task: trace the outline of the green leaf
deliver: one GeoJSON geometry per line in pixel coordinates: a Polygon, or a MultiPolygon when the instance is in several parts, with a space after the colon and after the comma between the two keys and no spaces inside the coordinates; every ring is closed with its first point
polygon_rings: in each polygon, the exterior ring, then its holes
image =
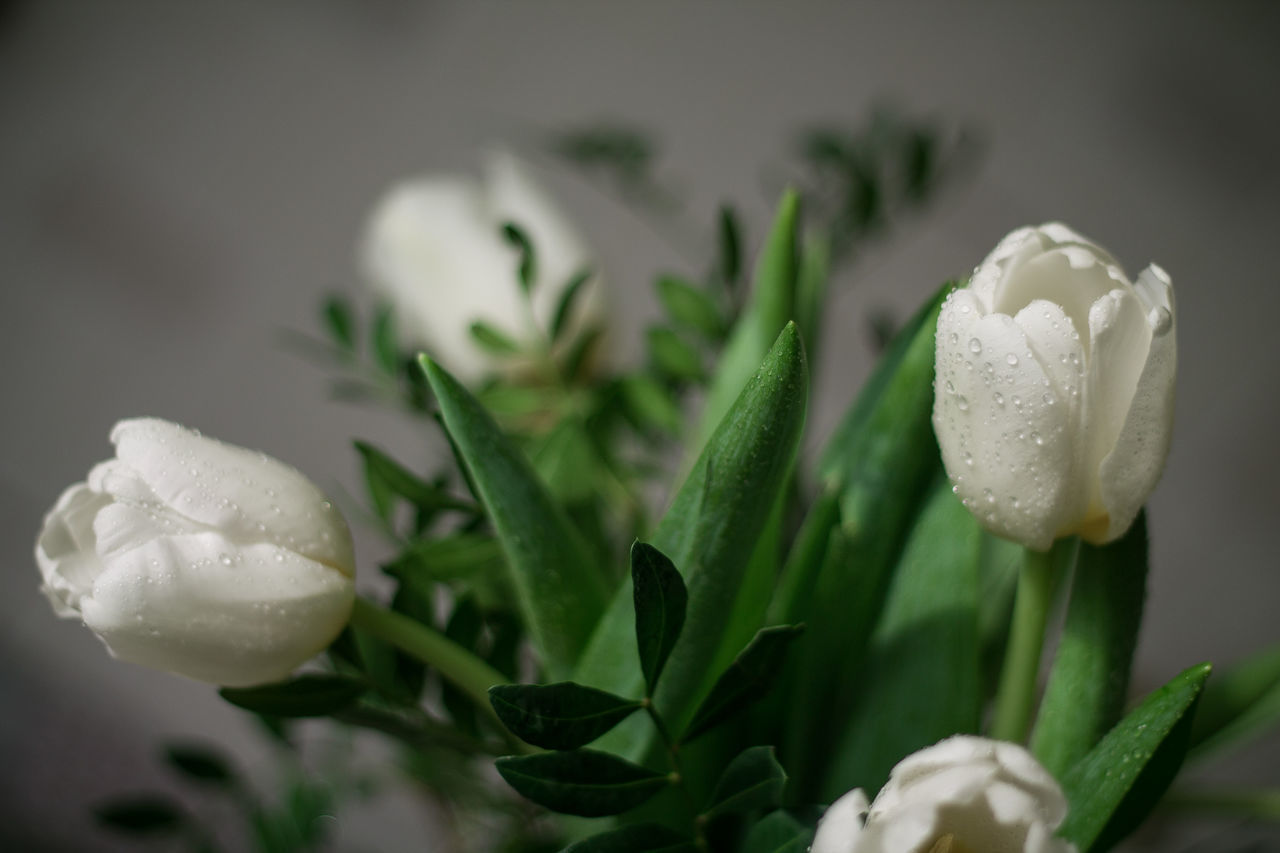
{"type": "Polygon", "coordinates": [[[551,339],[554,343],[559,340],[567,328],[574,306],[583,287],[591,278],[594,273],[589,269],[583,269],[574,275],[564,286],[558,299],[549,330],[551,339]]]}
{"type": "Polygon", "coordinates": [[[1198,760],[1217,753],[1222,749],[1245,742],[1272,729],[1280,720],[1280,645],[1275,645],[1246,659],[1212,680],[1207,686],[1201,699],[1192,728],[1189,759],[1198,760]]]}
{"type": "Polygon", "coordinates": [[[366,480],[377,511],[384,518],[388,518],[393,508],[394,497],[402,497],[421,511],[434,512],[445,510],[476,511],[475,506],[451,496],[441,488],[424,481],[377,448],[363,441],[355,441],[354,446],[363,458],[366,480]]]}
{"type": "Polygon", "coordinates": [[[755,824],[747,834],[743,847],[743,853],[807,853],[812,842],[815,831],[816,816],[811,820],[803,820],[790,811],[778,810],[767,815],[755,824]]]}
{"type": "MultiPolygon", "coordinates": [[[[478,645],[484,626],[483,617],[473,595],[466,595],[457,599],[445,627],[445,636],[463,649],[474,651],[478,645]]],[[[459,729],[473,735],[478,733],[476,707],[468,695],[448,680],[441,680],[441,701],[448,713],[459,729]]]]}
{"type": "Polygon", "coordinates": [[[715,373],[712,377],[698,430],[689,448],[691,452],[700,452],[748,383],[778,335],[793,317],[798,263],[797,245],[800,202],[798,194],[788,190],[780,202],[773,227],[757,262],[753,292],[749,303],[738,320],[720,356],[715,373]]]}
{"type": "Polygon", "coordinates": [[[1071,809],[1058,833],[1084,851],[1101,853],[1128,834],[1149,814],[1174,778],[1185,754],[1194,708],[1212,668],[1206,663],[1187,669],[1164,686],[1155,691],[1105,735],[1101,741],[1060,778],[1071,809]]]}
{"type": "Polygon", "coordinates": [[[718,723],[742,710],[765,695],[775,679],[789,646],[804,630],[804,625],[777,626],[761,629],[725,672],[721,675],[694,714],[691,722],[681,738],[681,742],[689,742],[707,731],[718,723]]]}
{"type": "Polygon", "coordinates": [[[610,754],[591,750],[576,750],[565,752],[551,752],[525,756],[511,756],[498,759],[496,765],[499,774],[522,796],[555,812],[586,817],[597,817],[619,814],[641,805],[673,782],[668,775],[652,771],[610,754]]]}
{"type": "Polygon", "coordinates": [[[797,277],[794,315],[806,344],[811,351],[818,352],[820,345],[820,334],[826,308],[826,296],[829,282],[830,264],[830,247],[828,241],[820,236],[806,239],[802,248],[797,277]]]}
{"type": "Polygon", "coordinates": [[[1030,743],[1032,752],[1051,773],[1058,777],[1085,755],[1121,717],[1127,696],[1131,664],[1142,619],[1148,563],[1147,526],[1143,512],[1122,539],[1102,547],[1082,543],[1078,550],[1068,613],[1030,743]]]}
{"type": "Polygon", "coordinates": [[[677,380],[698,381],[703,375],[702,361],[697,351],[670,329],[663,327],[650,327],[646,334],[649,353],[653,363],[660,372],[677,380]]]}
{"type": "Polygon", "coordinates": [[[547,749],[570,750],[579,748],[595,740],[641,707],[642,703],[571,682],[562,682],[548,685],[515,684],[493,686],[489,691],[490,701],[497,715],[510,731],[527,743],[547,749]]]}
{"type": "Polygon", "coordinates": [[[656,431],[672,435],[678,434],[683,426],[683,418],[679,407],[664,387],[651,377],[643,374],[634,374],[621,378],[618,388],[627,413],[640,429],[647,431],[656,431]]]}
{"type": "MultiPolygon", "coordinates": [[[[684,727],[716,672],[710,669],[734,623],[737,597],[749,561],[791,465],[802,430],[807,392],[807,372],[802,345],[793,324],[786,327],[758,372],[726,416],[682,486],[651,539],[651,544],[671,559],[684,578],[688,593],[687,614],[683,631],[667,663],[653,701],[673,731],[684,727]]],[[[643,675],[637,661],[633,592],[629,577],[593,636],[573,679],[621,695],[637,695],[643,688],[643,675]]],[[[633,758],[653,742],[651,733],[622,727],[607,737],[618,749],[633,758]]]]}
{"type": "Polygon", "coordinates": [[[646,686],[646,696],[652,696],[662,670],[683,629],[687,606],[687,591],[680,573],[668,558],[651,545],[636,541],[631,548],[631,568],[637,644],[641,666],[646,686]]]}
{"type": "Polygon", "coordinates": [[[532,463],[551,494],[565,504],[594,499],[598,483],[598,454],[580,420],[568,417],[553,428],[532,452],[532,463]]]}
{"type": "Polygon", "coordinates": [[[698,853],[699,849],[689,838],[667,827],[652,823],[629,825],[579,841],[565,848],[561,853],[698,853]]]}
{"type": "Polygon", "coordinates": [[[500,356],[509,356],[520,352],[520,346],[512,337],[483,321],[475,321],[469,327],[469,332],[473,340],[489,353],[500,356]]]}
{"type": "Polygon", "coordinates": [[[117,832],[136,835],[172,833],[178,830],[186,821],[185,813],[175,801],[159,795],[137,795],[114,799],[94,807],[93,811],[96,821],[103,826],[117,832]]]}
{"type": "Polygon", "coordinates": [[[327,298],[323,306],[323,315],[324,323],[333,341],[343,349],[350,350],[354,349],[355,343],[355,317],[350,301],[344,297],[335,295],[327,298]]]}
{"type": "Polygon", "coordinates": [[[513,222],[507,222],[502,227],[502,232],[505,239],[520,252],[518,271],[518,279],[523,291],[527,294],[531,292],[535,282],[537,273],[536,256],[532,243],[525,231],[513,222]]]}
{"type": "Polygon", "coordinates": [[[720,208],[718,220],[718,271],[721,279],[732,292],[741,275],[741,247],[742,243],[741,230],[737,215],[731,207],[725,205],[720,208]]]}
{"type": "Polygon", "coordinates": [[[237,778],[226,759],[216,751],[208,747],[194,744],[172,744],[165,749],[165,759],[171,766],[190,780],[215,787],[232,788],[236,786],[237,778]]]}
{"type": "Polygon", "coordinates": [[[658,297],[669,317],[679,325],[702,334],[707,339],[713,341],[719,340],[725,332],[726,323],[717,304],[704,290],[676,277],[662,276],[656,283],[658,297]]]}
{"type": "Polygon", "coordinates": [[[521,452],[461,384],[431,360],[423,357],[421,362],[438,401],[446,427],[468,471],[505,552],[517,600],[532,642],[553,679],[567,674],[584,647],[600,614],[604,611],[608,593],[605,575],[593,564],[585,545],[521,452]]]}
{"type": "Polygon", "coordinates": [[[711,798],[711,805],[704,813],[707,818],[728,814],[739,814],[776,809],[780,805],[787,778],[785,771],[778,761],[773,746],[755,746],[746,749],[730,762],[717,783],[711,798]]]}
{"type": "Polygon", "coordinates": [[[982,531],[944,479],[935,487],[915,523],[898,564],[870,648],[853,710],[833,733],[837,747],[822,792],[822,799],[833,799],[856,785],[874,793],[887,780],[890,770],[903,757],[953,734],[978,732],[982,706],[980,655],[978,639],[978,567],[982,531]]]}
{"type": "Polygon", "coordinates": [[[398,375],[400,367],[399,349],[396,334],[394,312],[389,306],[382,306],[375,313],[371,341],[375,363],[386,373],[393,376],[398,375]]]}
{"type": "Polygon", "coordinates": [[[310,717],[325,716],[351,704],[368,689],[362,681],[344,676],[330,675],[303,675],[290,680],[274,684],[243,688],[222,687],[219,691],[222,698],[234,705],[261,714],[278,717],[310,717]]]}
{"type": "Polygon", "coordinates": [[[392,561],[383,567],[388,573],[404,581],[449,582],[462,579],[470,579],[502,570],[505,564],[500,543],[488,535],[461,533],[447,538],[418,541],[410,544],[392,561]]]}

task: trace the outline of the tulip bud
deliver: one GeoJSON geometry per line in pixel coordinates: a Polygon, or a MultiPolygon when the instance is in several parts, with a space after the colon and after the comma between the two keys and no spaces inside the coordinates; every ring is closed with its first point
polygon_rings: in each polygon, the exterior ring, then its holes
{"type": "MultiPolygon", "coordinates": [[[[571,224],[536,183],[521,162],[508,153],[494,153],[486,162],[482,181],[461,175],[428,175],[396,185],[379,201],[369,220],[360,251],[360,270],[371,287],[394,308],[400,334],[406,343],[426,349],[433,358],[466,383],[510,367],[512,360],[498,357],[479,343],[470,330],[479,321],[525,348],[533,348],[550,325],[568,281],[592,265],[589,253],[571,224]],[[513,223],[527,235],[535,251],[536,269],[529,295],[522,294],[517,272],[517,255],[501,233],[505,223],[513,223]]],[[[593,277],[576,297],[563,342],[572,341],[578,332],[602,320],[602,292],[593,277]]]]}
{"type": "Polygon", "coordinates": [[[354,558],[349,528],[318,488],[296,470],[268,456],[223,443],[160,419],[136,419],[119,422],[110,433],[117,456],[92,468],[86,481],[67,488],[46,518],[34,551],[44,581],[42,589],[60,617],[81,618],[119,659],[226,686],[245,686],[279,680],[327,646],[346,624],[354,599],[354,558]]]}
{"type": "Polygon", "coordinates": [[[970,736],[956,736],[908,756],[894,768],[887,783],[869,806],[863,790],[855,789],[832,804],[819,823],[810,853],[910,853],[1004,851],[1023,853],[1073,853],[1075,846],[1052,835],[1067,816],[1067,802],[1056,780],[1023,748],[1011,743],[970,736]]]}
{"type": "Polygon", "coordinates": [[[941,309],[937,330],[934,424],[945,466],[957,494],[988,530],[1036,550],[1047,550],[1055,538],[1076,534],[1095,545],[1112,541],[1126,532],[1160,477],[1170,444],[1176,365],[1174,307],[1170,278],[1160,267],[1149,265],[1132,284],[1109,253],[1061,224],[1054,223],[1009,233],[975,271],[968,287],[953,292],[941,309]]]}

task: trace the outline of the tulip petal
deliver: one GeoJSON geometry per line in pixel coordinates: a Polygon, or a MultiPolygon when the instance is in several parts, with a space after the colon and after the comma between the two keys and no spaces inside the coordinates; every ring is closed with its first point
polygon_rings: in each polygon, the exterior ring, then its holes
{"type": "Polygon", "coordinates": [[[81,602],[84,623],[98,634],[117,658],[226,686],[246,686],[283,679],[299,662],[322,650],[346,624],[355,592],[351,579],[335,569],[269,543],[242,546],[214,531],[155,539],[107,560],[91,591],[81,602]]]}
{"type": "Polygon", "coordinates": [[[1099,486],[1101,502],[1109,514],[1109,525],[1103,541],[1115,540],[1128,529],[1160,477],[1169,451],[1175,398],[1176,338],[1172,299],[1167,276],[1158,267],[1149,267],[1140,277],[1136,289],[1140,300],[1147,303],[1146,324],[1151,334],[1149,347],[1122,425],[1111,449],[1099,465],[1099,486]]]}
{"type": "Polygon", "coordinates": [[[119,422],[112,432],[120,467],[108,467],[102,477],[104,486],[111,487],[130,479],[124,469],[143,482],[170,511],[199,524],[217,529],[239,545],[267,541],[348,574],[354,574],[354,558],[350,534],[345,522],[317,487],[295,469],[264,454],[229,445],[159,419],[136,419],[119,422]]]}
{"type": "Polygon", "coordinates": [[[1015,782],[1021,788],[1028,791],[1035,797],[1043,818],[1051,828],[1056,828],[1065,819],[1068,805],[1060,785],[1048,771],[1023,747],[1007,742],[997,741],[994,746],[996,758],[1001,767],[1003,777],[1015,782]]]}
{"type": "Polygon", "coordinates": [[[970,291],[960,290],[946,303],[939,317],[934,424],[945,466],[958,494],[983,525],[996,534],[1045,551],[1080,501],[1076,480],[1070,476],[1076,459],[1065,406],[1045,403],[1043,398],[1050,381],[1019,326],[1007,315],[978,316],[978,300],[970,291]]]}
{"type": "Polygon", "coordinates": [[[861,789],[854,789],[839,798],[828,808],[819,822],[809,853],[853,853],[858,849],[859,840],[863,833],[868,807],[867,797],[861,789]]]}
{"type": "Polygon", "coordinates": [[[95,551],[94,519],[110,500],[95,493],[83,483],[78,483],[65,490],[46,517],[36,545],[35,557],[43,578],[42,591],[50,601],[57,615],[62,618],[78,618],[80,598],[90,592],[94,580],[101,571],[101,564],[95,551]]]}
{"type": "Polygon", "coordinates": [[[1042,300],[1060,305],[1073,324],[1073,328],[1081,335],[1083,349],[1088,350],[1090,328],[1088,320],[1091,308],[1096,301],[1116,288],[1127,287],[1127,281],[1119,267],[1101,262],[1090,250],[1077,246],[1065,246],[1038,255],[1020,266],[1016,275],[1007,275],[996,293],[992,310],[1013,316],[1035,301],[1042,300]]]}

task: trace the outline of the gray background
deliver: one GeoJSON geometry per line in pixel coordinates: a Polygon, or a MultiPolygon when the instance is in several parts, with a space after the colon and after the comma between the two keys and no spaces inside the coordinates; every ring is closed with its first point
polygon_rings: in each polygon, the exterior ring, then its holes
{"type": "MultiPolygon", "coordinates": [[[[154,413],[286,459],[335,492],[358,484],[350,436],[368,437],[415,461],[434,452],[411,423],[326,401],[324,371],[279,349],[279,328],[310,328],[323,292],[351,290],[353,241],[371,201],[390,181],[418,171],[473,168],[477,146],[607,116],[648,126],[665,142],[663,169],[687,190],[693,216],[708,222],[719,199],[737,199],[758,237],[774,190],[761,171],[781,161],[798,125],[821,118],[854,123],[877,100],[974,126],[987,143],[980,169],[864,258],[832,307],[812,434],[820,440],[866,374],[871,359],[863,321],[869,309],[889,305],[903,314],[941,279],[966,272],[1011,227],[1060,218],[1108,246],[1133,272],[1152,259],[1171,272],[1177,293],[1181,367],[1176,438],[1164,479],[1152,500],[1153,574],[1135,681],[1145,689],[1202,658],[1225,663],[1280,637],[1276,614],[1280,577],[1273,551],[1280,455],[1275,442],[1280,194],[1280,7],[1269,4],[766,4],[691,2],[414,5],[400,2],[150,3],[77,2],[7,3],[0,35],[0,336],[3,439],[0,467],[3,590],[0,594],[0,834],[29,849],[84,849],[106,844],[87,825],[86,802],[166,780],[153,751],[166,737],[209,737],[232,744],[246,766],[267,772],[260,738],[207,687],[110,661],[86,630],[56,620],[37,592],[31,545],[41,517],[61,489],[109,453],[108,427],[123,416],[154,413]]],[[[648,281],[656,269],[698,272],[626,209],[545,160],[539,174],[576,218],[610,271],[623,353],[637,353],[637,333],[654,311],[648,281]]],[[[341,849],[433,850],[430,815],[404,793],[343,813],[341,849]]],[[[1218,776],[1275,786],[1280,747],[1274,737],[1218,776]]],[[[1172,826],[1160,849],[1220,849],[1222,838],[1196,845],[1208,828],[1172,826]]],[[[377,557],[378,542],[357,530],[365,557],[377,557]]]]}

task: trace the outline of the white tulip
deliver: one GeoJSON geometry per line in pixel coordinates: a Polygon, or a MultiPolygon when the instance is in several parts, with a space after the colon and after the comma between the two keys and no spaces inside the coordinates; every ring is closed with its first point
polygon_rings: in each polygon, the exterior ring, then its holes
{"type": "MultiPolygon", "coordinates": [[[[367,224],[359,259],[364,278],[395,310],[399,330],[406,343],[422,347],[463,381],[472,382],[511,364],[494,356],[475,341],[469,327],[480,320],[525,346],[533,345],[550,324],[567,281],[593,264],[590,254],[571,224],[533,179],[522,162],[502,151],[485,160],[483,181],[462,175],[430,174],[393,186],[377,205],[367,224]],[[514,223],[527,234],[536,254],[536,272],[530,303],[521,292],[517,275],[518,255],[500,232],[506,222],[514,223]]],[[[593,276],[578,295],[565,340],[603,318],[602,290],[593,276]]]]}
{"type": "Polygon", "coordinates": [[[1052,836],[1067,814],[1067,802],[1056,780],[1023,748],[1011,743],[970,736],[956,736],[910,755],[894,767],[889,780],[870,806],[862,789],[853,790],[832,804],[819,823],[810,853],[1075,853],[1074,845],[1052,836]]]}
{"type": "Polygon", "coordinates": [[[158,418],[118,422],[111,434],[117,456],[92,468],[86,481],[67,488],[45,519],[34,553],[45,583],[42,588],[60,617],[81,618],[117,658],[225,686],[245,686],[279,680],[327,646],[346,624],[354,599],[354,558],[349,527],[316,486],[296,470],[268,456],[223,443],[158,418]]]}
{"type": "Polygon", "coordinates": [[[934,423],[945,466],[959,496],[985,527],[999,535],[1044,552],[1057,537],[1078,534],[1095,545],[1113,541],[1128,529],[1160,477],[1170,444],[1176,366],[1174,304],[1170,279],[1160,267],[1149,265],[1132,284],[1109,253],[1065,226],[1057,223],[1016,230],[1005,238],[975,271],[968,287],[953,292],[942,308],[937,327],[934,423]]]}

